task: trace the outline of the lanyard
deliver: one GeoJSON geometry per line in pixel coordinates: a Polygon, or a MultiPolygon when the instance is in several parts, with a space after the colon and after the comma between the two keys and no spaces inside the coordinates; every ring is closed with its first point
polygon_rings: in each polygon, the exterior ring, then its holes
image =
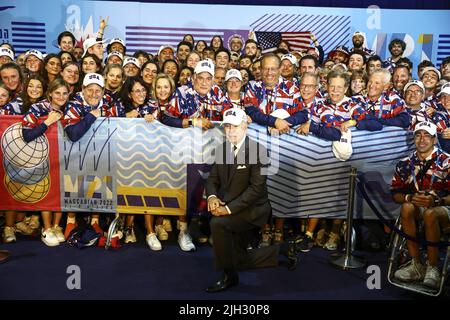
{"type": "MultiPolygon", "coordinates": [[[[429,191],[431,191],[436,175],[437,168],[438,168],[440,164],[439,161],[440,154],[439,150],[438,150],[436,158],[436,169],[433,169],[432,175],[430,180],[429,191]]],[[[413,178],[413,182],[415,187],[418,192],[421,191],[418,184],[415,172],[415,168],[412,158],[410,161],[410,166],[411,174],[413,178]]],[[[421,180],[421,184],[423,187],[423,184],[427,169],[422,175],[421,180]]],[[[426,167],[426,162],[425,165],[426,167]]]]}
{"type": "Polygon", "coordinates": [[[261,104],[261,108],[265,110],[265,114],[269,114],[274,110],[274,106],[279,84],[277,82],[277,85],[271,90],[271,94],[268,94],[264,83],[262,83],[262,87],[264,96],[264,99],[261,104]]]}

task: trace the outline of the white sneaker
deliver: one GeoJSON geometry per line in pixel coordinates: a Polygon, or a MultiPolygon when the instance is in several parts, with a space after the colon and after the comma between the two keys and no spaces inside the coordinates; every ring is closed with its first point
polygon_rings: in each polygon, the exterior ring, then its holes
{"type": "Polygon", "coordinates": [[[34,230],[38,230],[40,226],[39,217],[38,215],[32,215],[29,221],[29,226],[34,230]]]}
{"type": "Polygon", "coordinates": [[[46,230],[42,230],[41,236],[41,240],[48,246],[58,246],[60,242],[59,241],[52,228],[46,230]]]}
{"type": "Polygon", "coordinates": [[[399,280],[405,282],[410,282],[414,281],[423,280],[424,279],[425,267],[419,262],[414,259],[412,259],[400,267],[394,274],[394,277],[399,280]]]}
{"type": "Polygon", "coordinates": [[[328,250],[333,251],[337,249],[339,242],[340,239],[339,234],[333,233],[334,232],[330,233],[328,241],[325,243],[324,248],[326,248],[328,250]]]}
{"type": "Polygon", "coordinates": [[[133,227],[127,227],[125,230],[125,243],[136,243],[137,241],[135,234],[134,229],[133,227]]]}
{"type": "Polygon", "coordinates": [[[53,227],[53,231],[59,242],[60,243],[62,243],[66,241],[65,237],[62,231],[62,227],[61,227],[58,225],[57,225],[53,227]]]}
{"type": "Polygon", "coordinates": [[[190,236],[187,232],[180,231],[178,238],[178,242],[180,247],[183,251],[195,251],[196,249],[195,245],[194,245],[190,236]]]}
{"type": "Polygon", "coordinates": [[[155,230],[157,236],[159,240],[164,241],[168,239],[168,234],[165,229],[164,229],[162,225],[156,225],[155,230]]]}
{"type": "Polygon", "coordinates": [[[151,250],[155,251],[159,251],[163,249],[162,248],[161,244],[156,235],[156,233],[151,233],[146,236],[146,241],[151,250]]]}
{"type": "Polygon", "coordinates": [[[166,218],[164,218],[163,221],[162,225],[165,231],[168,232],[172,232],[172,227],[170,219],[166,218]]]}
{"type": "Polygon", "coordinates": [[[423,283],[426,286],[433,289],[439,289],[441,280],[441,275],[438,268],[435,266],[427,265],[423,283]]]}
{"type": "Polygon", "coordinates": [[[24,221],[26,220],[19,222],[15,224],[15,227],[16,231],[22,234],[26,235],[30,235],[32,234],[34,230],[24,221]]]}
{"type": "Polygon", "coordinates": [[[3,241],[4,243],[8,243],[15,242],[16,240],[15,232],[15,228],[13,227],[11,227],[5,226],[3,232],[3,241]]]}

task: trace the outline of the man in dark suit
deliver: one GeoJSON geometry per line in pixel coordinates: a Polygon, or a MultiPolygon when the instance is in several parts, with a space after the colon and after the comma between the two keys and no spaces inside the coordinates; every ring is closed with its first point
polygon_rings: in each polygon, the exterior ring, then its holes
{"type": "Polygon", "coordinates": [[[258,230],[266,223],[271,211],[266,184],[266,178],[268,166],[267,150],[261,145],[247,137],[247,116],[243,110],[233,107],[225,112],[223,122],[227,141],[216,149],[216,159],[206,184],[206,191],[208,198],[208,209],[213,216],[210,222],[216,266],[218,270],[223,270],[223,277],[205,290],[209,292],[216,292],[225,290],[239,283],[237,269],[277,266],[279,246],[273,246],[248,250],[249,236],[253,231],[258,230]]]}

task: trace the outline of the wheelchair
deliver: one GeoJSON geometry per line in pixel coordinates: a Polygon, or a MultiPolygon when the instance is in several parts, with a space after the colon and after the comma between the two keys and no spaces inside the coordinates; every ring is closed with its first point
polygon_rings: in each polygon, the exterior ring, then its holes
{"type": "Polygon", "coordinates": [[[120,214],[116,212],[115,218],[110,224],[108,230],[106,239],[105,248],[106,250],[110,248],[111,246],[111,241],[114,235],[115,235],[122,230],[123,230],[124,226],[124,220],[120,214]]]}
{"type": "MultiPolygon", "coordinates": [[[[387,275],[389,283],[395,286],[424,295],[436,297],[444,293],[449,294],[450,285],[447,277],[450,270],[449,260],[450,258],[450,246],[439,250],[439,267],[441,271],[441,281],[438,289],[432,289],[425,286],[421,282],[402,282],[394,277],[395,272],[405,263],[410,259],[405,238],[393,230],[389,246],[390,250],[388,264],[388,273],[387,275]]],[[[448,242],[450,238],[449,230],[447,230],[441,234],[441,240],[448,242]]],[[[426,261],[426,247],[422,247],[420,250],[422,261],[426,261]]],[[[398,229],[402,230],[401,217],[398,217],[395,225],[398,229]]],[[[416,234],[424,234],[423,226],[423,222],[418,225],[419,232],[416,234]]]]}

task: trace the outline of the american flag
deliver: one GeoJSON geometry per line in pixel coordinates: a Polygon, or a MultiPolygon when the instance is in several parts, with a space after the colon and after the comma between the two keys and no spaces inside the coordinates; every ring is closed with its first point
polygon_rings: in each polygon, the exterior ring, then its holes
{"type": "Polygon", "coordinates": [[[179,42],[181,42],[185,34],[191,34],[194,38],[195,42],[202,40],[206,41],[207,45],[209,46],[211,39],[216,35],[222,37],[225,47],[227,47],[228,38],[234,34],[238,34],[246,37],[248,34],[248,30],[209,29],[203,28],[183,28],[140,26],[126,26],[126,39],[127,53],[131,54],[138,50],[143,50],[153,54],[157,53],[161,45],[170,45],[176,49],[179,42]]]}
{"type": "Polygon", "coordinates": [[[257,41],[263,50],[262,52],[264,53],[272,51],[276,49],[279,43],[283,40],[289,43],[291,50],[297,51],[301,50],[306,49],[310,46],[310,31],[300,32],[271,32],[255,31],[254,33],[257,41]]]}
{"type": "Polygon", "coordinates": [[[46,53],[46,34],[45,23],[41,22],[31,22],[11,21],[12,39],[12,43],[17,53],[22,53],[31,49],[36,49],[42,52],[42,53],[46,53]]]}

